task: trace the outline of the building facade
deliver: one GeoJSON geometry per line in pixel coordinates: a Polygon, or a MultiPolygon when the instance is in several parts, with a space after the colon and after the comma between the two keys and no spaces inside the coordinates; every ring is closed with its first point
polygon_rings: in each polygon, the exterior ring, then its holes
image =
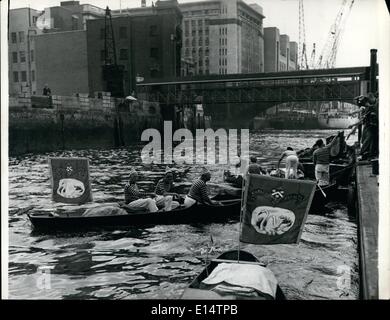
{"type": "Polygon", "coordinates": [[[72,31],[77,30],[85,30],[87,20],[104,17],[105,11],[104,9],[88,4],[84,4],[80,5],[79,1],[65,1],[60,3],[60,6],[56,6],[45,8],[45,9],[37,21],[37,26],[44,32],[72,31]]]}
{"type": "Polygon", "coordinates": [[[34,37],[35,47],[35,51],[38,53],[35,59],[36,67],[38,71],[36,75],[36,82],[37,94],[41,94],[46,83],[50,87],[52,95],[72,95],[76,93],[88,93],[88,74],[87,51],[86,30],[72,31],[40,34],[34,37]]]}
{"type": "Polygon", "coordinates": [[[179,7],[183,14],[183,43],[182,58],[193,62],[195,74],[223,74],[242,73],[263,72],[264,68],[264,60],[263,19],[262,8],[257,5],[248,5],[244,2],[239,0],[218,0],[214,1],[203,1],[179,4],[179,7]]]}
{"type": "Polygon", "coordinates": [[[64,1],[58,6],[46,8],[43,12],[30,8],[10,9],[9,24],[9,95],[14,96],[24,93],[41,95],[44,84],[47,83],[52,90],[52,94],[71,94],[78,91],[71,91],[80,89],[85,90],[84,80],[87,70],[85,62],[86,57],[85,53],[86,41],[85,33],[61,34],[66,32],[86,29],[86,21],[104,16],[104,10],[95,6],[87,4],[80,5],[78,1],[64,1]],[[80,85],[69,79],[71,74],[75,74],[75,79],[81,80],[80,85]],[[79,70],[80,66],[84,66],[85,70],[79,70]],[[76,39],[75,35],[81,35],[76,39]]]}
{"type": "MultiPolygon", "coordinates": [[[[148,81],[166,78],[170,78],[180,75],[181,69],[181,28],[182,16],[176,0],[167,0],[163,1],[157,1],[153,7],[143,7],[112,12],[112,22],[114,34],[117,62],[124,69],[124,89],[125,95],[131,95],[135,89],[136,79],[143,79],[140,81],[148,81]]],[[[87,20],[87,44],[89,88],[91,94],[98,91],[104,91],[104,85],[102,67],[104,63],[105,19],[87,20]]]]}
{"type": "Polygon", "coordinates": [[[35,52],[32,37],[36,34],[40,33],[40,31],[36,26],[36,22],[41,12],[30,8],[21,8],[19,9],[14,9],[9,11],[9,39],[8,43],[9,61],[9,92],[10,96],[15,96],[23,92],[33,93],[36,92],[36,69],[35,60],[37,53],[35,52]]]}
{"type": "Polygon", "coordinates": [[[285,34],[280,35],[279,29],[275,27],[264,28],[264,57],[265,65],[264,72],[279,72],[293,70],[297,70],[297,42],[289,42],[289,36],[285,34]]]}

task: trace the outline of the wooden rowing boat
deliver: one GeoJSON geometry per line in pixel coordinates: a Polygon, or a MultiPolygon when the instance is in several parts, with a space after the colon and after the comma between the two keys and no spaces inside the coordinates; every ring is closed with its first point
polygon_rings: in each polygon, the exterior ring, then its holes
{"type": "Polygon", "coordinates": [[[196,204],[191,207],[187,208],[180,207],[170,211],[160,211],[153,213],[142,211],[131,211],[126,209],[127,214],[104,215],[94,216],[82,216],[86,210],[81,209],[73,212],[63,212],[59,214],[51,212],[38,212],[28,213],[28,217],[36,231],[70,231],[83,229],[104,228],[111,228],[167,224],[206,223],[227,221],[229,219],[239,220],[241,198],[233,198],[228,195],[218,195],[212,199],[221,202],[217,205],[196,204]]]}
{"type": "MultiPolygon", "coordinates": [[[[204,288],[201,281],[205,280],[220,263],[233,263],[238,261],[238,250],[232,250],[223,253],[215,259],[211,260],[204,269],[191,283],[182,294],[181,299],[202,299],[206,300],[229,299],[245,299],[241,296],[235,296],[233,293],[228,296],[222,296],[214,291],[204,288]]],[[[275,298],[267,294],[260,293],[255,297],[247,297],[246,299],[262,300],[286,300],[285,295],[278,284],[275,298]]],[[[239,253],[239,262],[245,264],[255,264],[264,267],[254,255],[246,251],[240,250],[239,253]]]]}

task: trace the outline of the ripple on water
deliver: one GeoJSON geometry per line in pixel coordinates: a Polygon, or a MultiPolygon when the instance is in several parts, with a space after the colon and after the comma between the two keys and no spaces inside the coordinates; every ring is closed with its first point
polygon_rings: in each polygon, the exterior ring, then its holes
{"type": "MultiPolygon", "coordinates": [[[[156,182],[166,170],[164,165],[142,165],[140,157],[140,144],[125,149],[64,151],[22,156],[9,159],[9,294],[11,298],[24,299],[176,299],[204,266],[206,259],[205,250],[213,246],[209,259],[218,256],[221,252],[237,248],[239,224],[235,222],[220,224],[196,225],[160,226],[122,230],[50,235],[32,233],[26,214],[32,206],[35,210],[63,210],[67,205],[55,204],[51,201],[49,172],[47,156],[73,156],[89,158],[93,193],[95,203],[86,206],[93,206],[105,202],[114,202],[123,200],[122,190],[132,166],[140,171],[141,189],[151,192],[156,182]],[[43,266],[50,266],[52,273],[50,290],[40,290],[37,286],[37,270],[43,266]],[[210,234],[214,242],[210,243],[210,234]]],[[[257,246],[243,243],[240,248],[251,252],[273,271],[288,299],[358,299],[358,264],[356,223],[347,216],[345,207],[334,204],[327,216],[309,216],[303,232],[301,242],[296,245],[257,246]],[[339,271],[346,267],[350,269],[351,280],[349,288],[338,288],[339,271]]],[[[275,165],[281,152],[289,146],[299,149],[313,144],[315,140],[330,135],[332,131],[260,131],[251,135],[250,147],[252,155],[256,155],[263,166],[275,165]]],[[[199,166],[192,166],[180,183],[184,191],[203,169],[199,166]]],[[[207,165],[213,176],[210,185],[221,183],[225,167],[218,165],[207,165]]]]}

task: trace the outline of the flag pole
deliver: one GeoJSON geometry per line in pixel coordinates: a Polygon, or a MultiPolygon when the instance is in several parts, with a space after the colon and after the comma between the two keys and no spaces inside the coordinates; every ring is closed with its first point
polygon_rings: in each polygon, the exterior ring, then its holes
{"type": "Polygon", "coordinates": [[[244,196],[245,192],[245,188],[247,177],[247,173],[243,175],[242,187],[241,198],[240,218],[238,237],[238,251],[237,260],[238,264],[240,261],[239,256],[240,258],[240,252],[241,246],[240,237],[242,225],[243,213],[245,206],[244,196]]]}

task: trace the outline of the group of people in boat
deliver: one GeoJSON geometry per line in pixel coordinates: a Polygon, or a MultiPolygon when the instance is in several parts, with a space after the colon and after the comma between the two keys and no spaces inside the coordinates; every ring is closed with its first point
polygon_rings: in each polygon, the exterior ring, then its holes
{"type": "MultiPolygon", "coordinates": [[[[165,172],[164,177],[158,181],[155,187],[154,193],[145,193],[140,191],[137,184],[138,176],[137,170],[133,169],[129,175],[129,179],[124,188],[125,200],[126,207],[131,210],[146,210],[150,212],[165,211],[169,211],[178,208],[181,203],[177,200],[181,197],[177,193],[173,192],[174,184],[174,171],[169,171],[165,172]]],[[[330,163],[331,149],[337,140],[337,135],[327,146],[322,139],[317,140],[311,149],[312,156],[315,167],[315,175],[318,185],[324,186],[329,184],[329,167],[330,163]]],[[[183,207],[187,208],[197,203],[202,203],[212,205],[217,205],[220,203],[209,198],[206,184],[211,178],[211,173],[205,169],[200,176],[191,186],[188,193],[184,199],[183,207]]],[[[299,154],[289,146],[282,154],[278,162],[278,170],[283,159],[286,159],[285,179],[298,179],[298,169],[304,172],[302,164],[299,161],[299,154]]],[[[267,174],[267,172],[261,165],[257,163],[257,157],[251,156],[247,171],[250,174],[267,174]]]]}
{"type": "MultiPolygon", "coordinates": [[[[179,195],[173,191],[174,185],[174,175],[173,171],[169,171],[165,172],[164,177],[157,182],[154,193],[148,193],[140,192],[137,184],[138,178],[138,173],[134,168],[129,175],[129,179],[124,188],[125,202],[126,207],[131,210],[146,210],[150,212],[165,211],[170,211],[179,207],[179,195]]],[[[206,184],[211,178],[211,174],[208,170],[204,170],[196,181],[192,185],[184,200],[183,207],[187,208],[197,203],[203,203],[213,205],[217,205],[220,203],[209,198],[206,184]]]]}

